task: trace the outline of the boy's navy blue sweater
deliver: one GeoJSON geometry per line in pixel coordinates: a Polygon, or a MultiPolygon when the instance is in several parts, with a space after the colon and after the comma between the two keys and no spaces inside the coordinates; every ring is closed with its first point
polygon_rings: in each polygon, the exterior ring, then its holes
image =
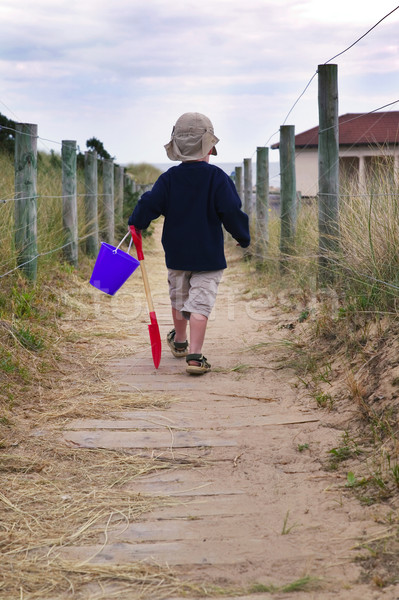
{"type": "Polygon", "coordinates": [[[151,191],[144,193],[129,219],[129,225],[134,225],[138,230],[146,229],[152,221],[161,215],[165,216],[162,239],[167,267],[175,270],[200,271],[218,270],[226,268],[222,223],[225,228],[242,247],[247,247],[250,242],[248,217],[241,209],[241,201],[237,193],[233,182],[221,169],[204,161],[185,163],[172,167],[158,178],[151,191]]]}

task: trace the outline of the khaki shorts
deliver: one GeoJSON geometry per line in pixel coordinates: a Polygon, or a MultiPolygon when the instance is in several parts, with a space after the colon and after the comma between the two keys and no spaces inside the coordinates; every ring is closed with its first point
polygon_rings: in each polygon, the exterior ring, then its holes
{"type": "Polygon", "coordinates": [[[191,313],[196,313],[209,317],[215,303],[218,286],[223,274],[223,270],[209,271],[185,271],[168,269],[168,277],[169,291],[172,307],[183,313],[184,318],[189,319],[191,313]]]}

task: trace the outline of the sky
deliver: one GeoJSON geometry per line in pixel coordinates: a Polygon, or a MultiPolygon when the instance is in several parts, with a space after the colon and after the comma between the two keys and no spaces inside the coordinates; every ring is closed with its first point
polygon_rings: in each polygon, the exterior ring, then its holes
{"type": "MultiPolygon", "coordinates": [[[[331,2],[320,0],[112,0],[39,0],[20,2],[0,0],[0,113],[15,121],[38,124],[39,150],[60,152],[60,140],[76,140],[82,153],[86,150],[86,140],[95,136],[119,164],[147,162],[155,164],[169,162],[164,149],[176,119],[185,112],[201,112],[210,117],[218,139],[218,156],[211,161],[242,163],[243,158],[254,157],[258,146],[268,146],[279,141],[279,129],[282,124],[295,125],[295,134],[304,131],[318,124],[317,76],[289,115],[291,109],[318,67],[349,46],[396,6],[396,1],[335,0],[331,2]]],[[[350,50],[332,62],[338,66],[339,114],[367,112],[399,99],[399,13],[398,9],[350,50]]],[[[278,161],[278,150],[270,150],[270,161],[278,161]]],[[[399,110],[399,103],[386,109],[399,110]]]]}

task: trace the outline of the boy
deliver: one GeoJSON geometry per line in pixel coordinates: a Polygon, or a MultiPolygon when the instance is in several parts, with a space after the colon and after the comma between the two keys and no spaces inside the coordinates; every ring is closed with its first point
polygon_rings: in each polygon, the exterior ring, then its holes
{"type": "Polygon", "coordinates": [[[168,273],[168,280],[174,326],[167,336],[167,342],[174,357],[186,357],[186,372],[190,374],[204,374],[212,368],[202,353],[208,318],[215,302],[218,286],[226,265],[222,224],[243,249],[250,244],[248,217],[241,209],[241,201],[230,178],[220,168],[209,164],[209,156],[217,154],[215,147],[219,140],[214,134],[212,123],[205,115],[198,113],[185,113],[177,121],[172,131],[170,142],[164,146],[171,161],[181,161],[180,165],[172,167],[158,178],[151,191],[144,193],[129,219],[129,223],[139,230],[146,229],[152,221],[161,215],[165,216],[162,239],[168,273]],[[186,337],[187,321],[190,329],[190,346],[186,337]]]}

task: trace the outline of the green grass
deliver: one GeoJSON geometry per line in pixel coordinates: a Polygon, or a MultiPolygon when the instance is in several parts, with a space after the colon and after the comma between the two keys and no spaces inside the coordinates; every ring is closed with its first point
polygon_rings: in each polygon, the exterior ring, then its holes
{"type": "Polygon", "coordinates": [[[244,373],[248,371],[251,367],[251,365],[245,364],[239,364],[229,368],[219,368],[217,367],[213,369],[214,372],[227,373],[235,372],[240,373],[244,373]]]}
{"type": "Polygon", "coordinates": [[[275,594],[305,591],[310,589],[314,589],[319,580],[317,578],[307,575],[289,583],[283,585],[277,586],[273,584],[268,584],[256,583],[251,586],[248,590],[250,594],[267,593],[275,594]]]}
{"type": "Polygon", "coordinates": [[[324,393],[317,393],[315,397],[316,402],[319,408],[327,408],[332,409],[333,405],[333,399],[331,395],[332,394],[324,393]]]}
{"type": "Polygon", "coordinates": [[[298,444],[297,449],[300,452],[302,452],[310,448],[308,443],[303,443],[305,444],[298,444]]]}
{"type": "Polygon", "coordinates": [[[0,349],[0,370],[6,373],[19,373],[19,366],[15,363],[13,357],[11,353],[4,349],[0,349]]]}
{"type": "Polygon", "coordinates": [[[17,328],[15,328],[15,335],[18,340],[21,344],[23,346],[29,350],[37,352],[43,349],[45,345],[44,341],[38,333],[33,332],[29,326],[20,326],[17,328]]]}
{"type": "Polygon", "coordinates": [[[359,445],[356,440],[351,437],[348,431],[345,431],[342,435],[342,441],[341,445],[333,448],[328,451],[329,457],[329,461],[327,466],[328,470],[336,470],[340,464],[346,461],[351,458],[355,457],[359,457],[363,452],[362,448],[359,445]]]}
{"type": "Polygon", "coordinates": [[[282,532],[281,530],[281,535],[288,535],[294,528],[298,526],[297,522],[291,525],[288,525],[289,516],[290,512],[288,511],[287,510],[283,523],[282,532]]]}

